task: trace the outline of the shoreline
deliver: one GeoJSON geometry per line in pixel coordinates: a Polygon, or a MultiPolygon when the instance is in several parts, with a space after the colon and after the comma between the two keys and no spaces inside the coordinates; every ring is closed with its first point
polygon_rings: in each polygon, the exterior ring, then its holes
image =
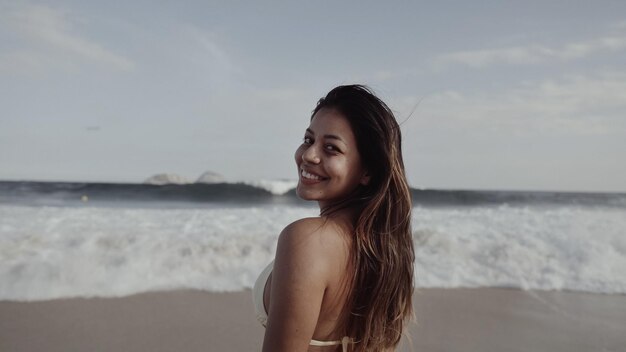
{"type": "MultiPolygon", "coordinates": [[[[0,350],[6,351],[131,351],[260,351],[264,330],[256,320],[250,290],[230,293],[217,293],[194,290],[171,291],[143,293],[117,298],[68,298],[45,301],[0,301],[0,350]]],[[[537,351],[581,351],[618,351],[626,345],[626,295],[589,293],[570,291],[525,291],[514,288],[460,288],[450,289],[417,289],[413,297],[416,320],[407,324],[407,332],[410,338],[404,338],[397,351],[537,351]]]]}

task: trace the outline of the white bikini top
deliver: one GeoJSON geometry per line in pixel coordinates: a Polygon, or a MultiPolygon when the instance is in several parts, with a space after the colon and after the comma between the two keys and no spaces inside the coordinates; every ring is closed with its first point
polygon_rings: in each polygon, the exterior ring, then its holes
{"type": "MultiPolygon", "coordinates": [[[[264,302],[264,292],[266,283],[273,269],[274,262],[272,260],[258,277],[255,283],[252,291],[257,320],[265,327],[267,323],[268,316],[264,302]]],[[[342,345],[342,352],[347,352],[349,343],[350,345],[355,343],[354,339],[347,336],[344,336],[341,340],[327,341],[311,340],[310,345],[315,346],[331,346],[342,345]]]]}

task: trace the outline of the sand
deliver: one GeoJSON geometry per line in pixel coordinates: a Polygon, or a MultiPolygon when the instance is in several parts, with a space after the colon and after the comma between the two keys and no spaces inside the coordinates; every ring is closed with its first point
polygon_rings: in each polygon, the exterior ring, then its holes
{"type": "MultiPolygon", "coordinates": [[[[0,302],[0,351],[152,351],[260,351],[264,329],[255,321],[250,292],[224,293],[211,293],[199,291],[174,291],[141,294],[119,298],[64,299],[35,302],[0,302]]],[[[626,351],[626,296],[569,292],[535,291],[495,288],[474,289],[423,289],[415,293],[415,306],[418,322],[410,324],[408,329],[412,342],[404,341],[398,351],[499,351],[569,352],[586,351],[626,351]]]]}

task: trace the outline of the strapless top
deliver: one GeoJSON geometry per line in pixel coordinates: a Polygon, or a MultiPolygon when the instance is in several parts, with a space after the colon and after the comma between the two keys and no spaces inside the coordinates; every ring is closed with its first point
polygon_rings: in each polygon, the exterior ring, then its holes
{"type": "MultiPolygon", "coordinates": [[[[272,272],[274,263],[272,260],[260,274],[255,283],[252,291],[257,320],[265,327],[266,326],[268,317],[266,308],[264,302],[264,292],[267,280],[272,272]]],[[[348,352],[348,344],[354,344],[355,340],[345,335],[341,340],[327,341],[311,340],[310,345],[315,346],[331,346],[342,345],[342,352],[348,352]]]]}

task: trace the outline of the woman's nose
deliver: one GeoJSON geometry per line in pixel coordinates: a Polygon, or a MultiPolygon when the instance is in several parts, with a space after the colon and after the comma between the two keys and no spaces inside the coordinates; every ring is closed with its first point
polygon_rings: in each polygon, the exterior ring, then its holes
{"type": "Polygon", "coordinates": [[[306,162],[314,164],[318,164],[320,161],[319,155],[317,149],[315,145],[311,145],[303,152],[302,156],[302,160],[306,162]]]}

